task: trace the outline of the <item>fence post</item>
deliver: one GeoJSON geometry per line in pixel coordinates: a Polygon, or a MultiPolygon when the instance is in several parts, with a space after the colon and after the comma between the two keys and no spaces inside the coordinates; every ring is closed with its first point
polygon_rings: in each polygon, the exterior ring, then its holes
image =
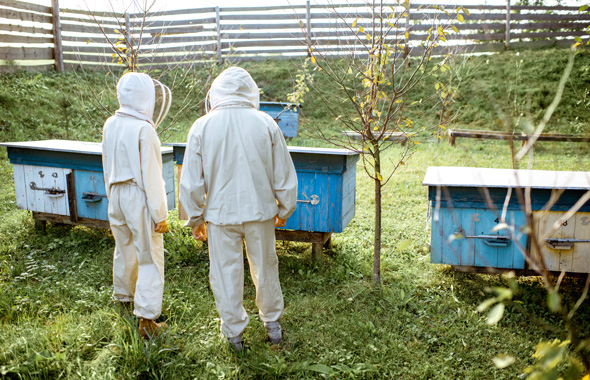
{"type": "Polygon", "coordinates": [[[58,72],[64,72],[63,53],[63,48],[61,34],[61,27],[59,9],[59,0],[52,0],[52,16],[54,47],[55,70],[58,72]]]}
{"type": "MultiPolygon", "coordinates": [[[[406,22],[405,27],[408,38],[405,38],[404,54],[404,58],[406,58],[409,54],[410,50],[409,45],[410,23],[410,18],[411,18],[410,14],[411,2],[412,1],[408,0],[408,7],[406,11],[406,22]]],[[[409,65],[409,60],[408,63],[409,65]]]]}
{"type": "Polygon", "coordinates": [[[307,56],[311,58],[312,53],[311,32],[311,7],[310,0],[306,0],[306,41],[308,50],[307,52],[307,56]]]}
{"type": "Polygon", "coordinates": [[[506,26],[505,41],[505,45],[506,49],[510,49],[510,19],[511,7],[510,0],[507,0],[506,13],[506,26]]]}
{"type": "Polygon", "coordinates": [[[217,46],[218,64],[221,64],[223,60],[222,57],[222,50],[221,35],[220,14],[220,8],[221,7],[217,6],[215,7],[216,11],[216,19],[217,39],[217,46]]]}

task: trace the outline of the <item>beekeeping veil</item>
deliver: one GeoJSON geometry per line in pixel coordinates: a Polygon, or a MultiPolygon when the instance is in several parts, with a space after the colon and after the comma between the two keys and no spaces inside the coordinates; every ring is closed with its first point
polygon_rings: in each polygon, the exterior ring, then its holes
{"type": "Polygon", "coordinates": [[[120,106],[120,109],[115,112],[116,115],[121,115],[128,116],[147,121],[155,128],[162,122],[169,110],[172,98],[170,89],[157,80],[153,79],[147,74],[131,72],[122,76],[119,81],[117,87],[117,94],[120,106]]]}
{"type": "Polygon", "coordinates": [[[238,67],[230,67],[222,72],[213,82],[206,98],[206,112],[222,107],[241,106],[251,107],[259,109],[259,89],[255,82],[247,71],[238,67]]]}

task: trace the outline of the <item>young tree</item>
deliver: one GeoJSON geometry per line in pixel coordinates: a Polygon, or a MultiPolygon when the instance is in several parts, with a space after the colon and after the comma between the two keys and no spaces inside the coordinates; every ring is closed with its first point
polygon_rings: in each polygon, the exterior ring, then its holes
{"type": "MultiPolygon", "coordinates": [[[[547,293],[547,306],[550,311],[561,316],[567,335],[567,339],[556,339],[552,341],[542,341],[536,346],[533,356],[535,363],[524,370],[527,379],[562,379],[571,380],[590,377],[590,341],[581,334],[574,318],[577,311],[587,297],[590,284],[590,275],[586,275],[585,281],[578,299],[569,306],[558,293],[566,272],[562,271],[556,278],[546,260],[550,254],[545,241],[569,221],[590,199],[590,191],[585,192],[569,210],[559,215],[551,215],[550,211],[563,193],[563,190],[553,190],[549,200],[540,211],[533,212],[533,201],[530,187],[523,183],[521,188],[516,188],[509,192],[507,197],[513,196],[517,198],[526,217],[526,225],[520,229],[506,223],[504,217],[507,211],[508,201],[497,213],[500,222],[495,230],[504,230],[524,257],[530,269],[535,271],[547,293]],[[518,243],[524,233],[529,235],[530,247],[525,247],[518,243]]],[[[539,137],[545,130],[547,125],[562,99],[567,81],[573,69],[575,54],[572,50],[552,101],[545,110],[541,119],[536,124],[530,117],[531,112],[526,112],[527,118],[525,126],[530,126],[524,132],[531,136],[519,150],[514,148],[514,141],[509,141],[514,169],[524,166],[533,170],[534,158],[533,152],[539,137]]],[[[512,300],[518,288],[513,272],[508,274],[510,287],[506,288],[498,287],[494,288],[495,295],[481,303],[476,310],[482,312],[488,310],[487,323],[491,325],[497,324],[503,316],[506,304],[515,304],[512,300]]],[[[506,131],[513,131],[518,128],[514,123],[514,118],[503,112],[501,104],[497,100],[496,108],[506,131]]],[[[502,355],[493,359],[498,368],[503,368],[515,363],[515,359],[508,355],[502,355]]],[[[490,209],[494,209],[492,200],[488,195],[485,200],[490,209]]],[[[562,248],[566,255],[571,255],[566,246],[562,248]]]]}
{"type": "MultiPolygon", "coordinates": [[[[447,71],[451,53],[445,55],[444,44],[448,35],[458,30],[452,23],[463,21],[463,14],[469,14],[462,6],[448,11],[444,7],[432,6],[418,9],[425,18],[412,27],[409,22],[411,8],[409,0],[398,0],[393,7],[382,0],[373,0],[366,3],[364,10],[353,15],[345,14],[350,8],[341,11],[334,5],[330,10],[347,31],[339,36],[339,43],[336,50],[321,45],[321,40],[316,40],[309,50],[311,62],[315,65],[315,69],[322,72],[337,89],[338,98],[328,97],[328,90],[316,81],[311,83],[311,95],[320,99],[328,112],[337,119],[344,136],[329,136],[320,128],[312,125],[310,130],[313,135],[338,146],[361,153],[363,167],[374,183],[374,201],[373,284],[380,285],[383,187],[390,181],[394,173],[412,153],[417,141],[413,141],[419,129],[408,115],[408,110],[419,102],[409,100],[415,87],[426,78],[434,73],[447,71]],[[410,143],[405,144],[391,170],[386,173],[382,154],[400,139],[410,138],[410,143]],[[435,64],[432,60],[435,55],[444,55],[435,64]]],[[[436,90],[440,97],[447,98],[442,86],[438,82],[436,90]]],[[[451,118],[440,118],[442,122],[451,118]]]]}

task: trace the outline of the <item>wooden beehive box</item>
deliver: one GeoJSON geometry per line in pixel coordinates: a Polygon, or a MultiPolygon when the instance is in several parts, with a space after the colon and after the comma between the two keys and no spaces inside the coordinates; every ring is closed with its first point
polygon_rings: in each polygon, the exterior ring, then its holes
{"type": "Polygon", "coordinates": [[[270,115],[276,122],[286,138],[298,137],[299,111],[300,106],[294,104],[279,102],[260,102],[260,110],[270,115]]]}
{"type": "Polygon", "coordinates": [[[428,186],[429,207],[432,219],[431,230],[431,262],[449,264],[461,270],[475,270],[483,268],[504,270],[513,269],[526,274],[537,268],[528,266],[522,251],[529,252],[536,261],[541,255],[549,271],[563,271],[575,273],[590,273],[590,202],[584,202],[579,210],[568,219],[565,215],[590,188],[590,173],[583,172],[452,167],[429,167],[422,184],[428,186]],[[541,243],[539,252],[531,242],[526,228],[527,224],[523,203],[519,198],[515,189],[523,189],[530,188],[531,208],[534,222],[532,227],[541,243]],[[506,209],[504,221],[514,233],[512,237],[506,228],[497,229],[498,224],[502,222],[502,209],[506,209]],[[561,225],[554,234],[548,230],[556,220],[560,220],[561,225]],[[561,193],[553,204],[549,203],[552,196],[561,193]]]}
{"type": "MultiPolygon", "coordinates": [[[[45,140],[39,141],[4,143],[0,144],[7,147],[8,158],[13,166],[17,207],[32,211],[35,219],[72,224],[79,224],[94,227],[109,228],[108,219],[108,202],[104,183],[101,144],[97,143],[65,140],[45,140]]],[[[162,148],[163,175],[166,185],[168,208],[173,210],[175,203],[174,168],[172,148],[162,148]]]]}
{"type": "MultiPolygon", "coordinates": [[[[348,150],[341,149],[288,147],[296,169],[298,180],[298,203],[296,211],[288,220],[285,229],[301,231],[335,233],[342,232],[354,216],[355,208],[356,174],[356,164],[359,159],[359,154],[348,150]]],[[[179,169],[179,178],[181,177],[182,167],[186,143],[168,144],[174,147],[174,157],[179,169]]],[[[186,214],[179,212],[180,218],[187,220],[186,214]]]]}

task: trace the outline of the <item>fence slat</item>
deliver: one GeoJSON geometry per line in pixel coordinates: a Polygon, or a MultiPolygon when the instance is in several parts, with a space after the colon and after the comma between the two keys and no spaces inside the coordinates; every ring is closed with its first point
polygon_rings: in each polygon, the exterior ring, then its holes
{"type": "Polygon", "coordinates": [[[92,15],[96,17],[107,18],[123,18],[125,14],[121,13],[113,12],[108,11],[106,12],[78,9],[76,9],[68,8],[66,11],[65,9],[61,12],[65,13],[82,15],[87,16],[92,15]]]}
{"type": "Polygon", "coordinates": [[[13,47],[3,47],[0,51],[0,60],[49,60],[53,59],[53,53],[52,48],[37,48],[19,47],[21,48],[13,47]]]}
{"type": "Polygon", "coordinates": [[[27,26],[12,24],[0,24],[0,30],[3,31],[15,32],[35,34],[52,36],[52,33],[51,29],[47,29],[33,26],[27,26]]]}
{"type": "MultiPolygon", "coordinates": [[[[83,33],[102,34],[101,28],[95,25],[71,24],[67,24],[61,23],[62,31],[65,32],[83,33]]],[[[120,30],[122,28],[117,25],[103,25],[103,30],[107,31],[109,34],[113,33],[114,29],[120,30]]]]}
{"type": "Polygon", "coordinates": [[[20,1],[16,0],[0,0],[0,5],[19,9],[25,11],[31,11],[49,14],[51,13],[51,7],[34,4],[27,2],[20,1]]]}
{"type": "Polygon", "coordinates": [[[204,29],[202,25],[190,25],[192,26],[179,27],[175,27],[167,28],[169,27],[153,29],[145,30],[144,29],[144,33],[148,33],[152,35],[159,34],[169,35],[174,34],[182,34],[195,33],[202,32],[204,29]]]}
{"type": "Polygon", "coordinates": [[[116,63],[116,58],[114,62],[112,55],[91,55],[77,54],[68,52],[64,52],[64,60],[74,60],[88,62],[103,62],[110,63],[116,63]]]}
{"type": "MultiPolygon", "coordinates": [[[[207,17],[209,18],[194,19],[171,21],[153,21],[147,20],[144,29],[149,30],[152,28],[156,28],[176,26],[185,26],[202,25],[213,24],[217,21],[215,17],[207,17]]],[[[137,28],[141,26],[141,22],[132,21],[131,23],[132,27],[137,28]]],[[[213,25],[210,26],[213,28],[213,25]]]]}
{"type": "Polygon", "coordinates": [[[0,34],[0,43],[30,44],[53,43],[53,37],[49,36],[24,36],[20,35],[0,34]]]}
{"type": "Polygon", "coordinates": [[[28,12],[22,12],[6,8],[0,8],[0,17],[8,19],[14,19],[22,21],[27,21],[41,23],[46,23],[51,24],[51,16],[28,12]]]}

